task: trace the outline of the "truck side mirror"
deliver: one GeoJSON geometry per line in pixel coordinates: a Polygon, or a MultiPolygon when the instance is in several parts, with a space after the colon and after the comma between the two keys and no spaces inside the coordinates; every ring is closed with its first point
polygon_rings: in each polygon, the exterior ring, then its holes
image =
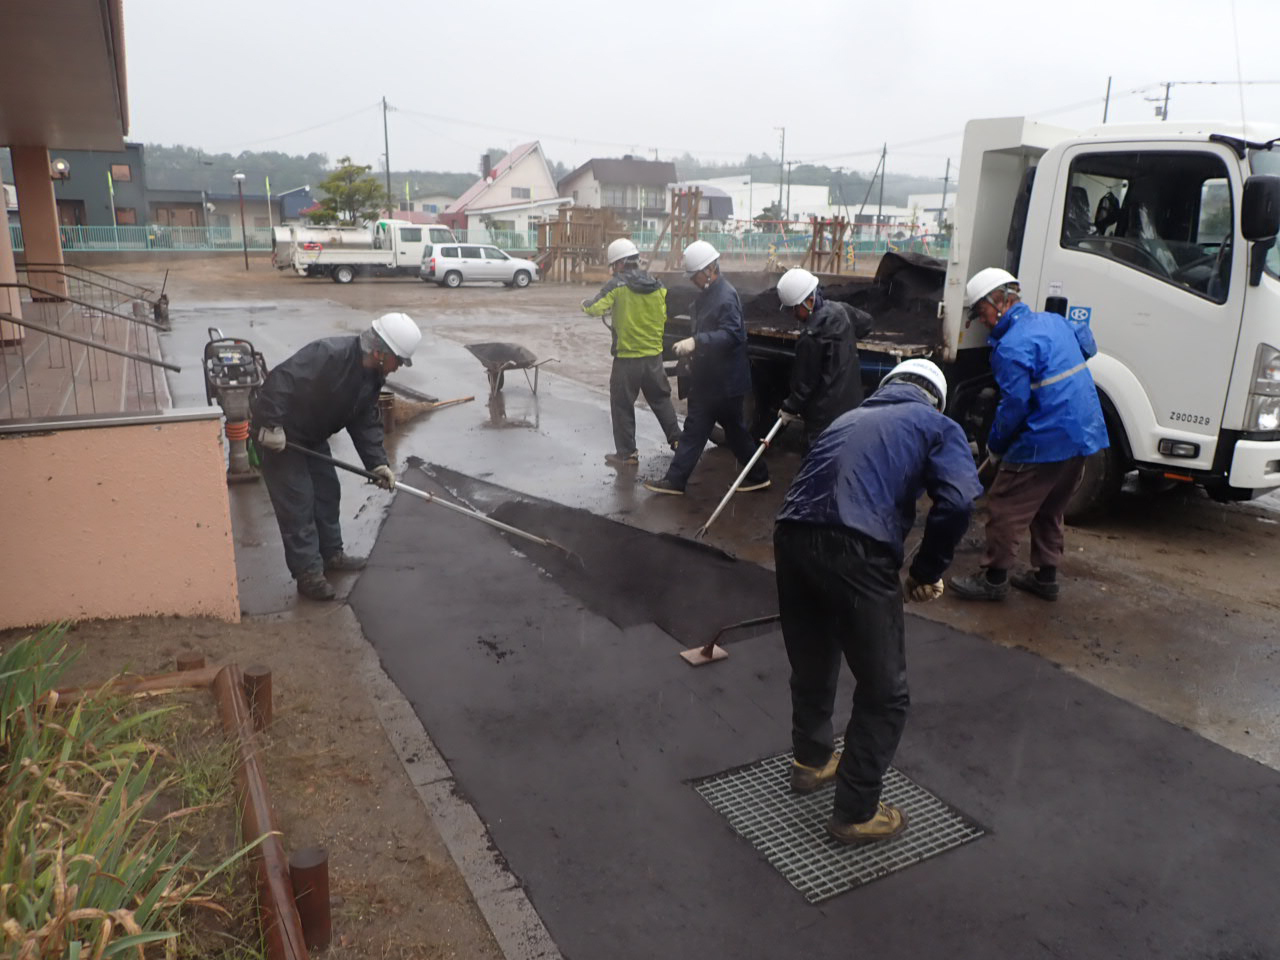
{"type": "Polygon", "coordinates": [[[1255,241],[1275,238],[1280,232],[1280,176],[1270,175],[1253,175],[1246,180],[1243,191],[1241,221],[1241,232],[1246,241],[1255,241]]]}

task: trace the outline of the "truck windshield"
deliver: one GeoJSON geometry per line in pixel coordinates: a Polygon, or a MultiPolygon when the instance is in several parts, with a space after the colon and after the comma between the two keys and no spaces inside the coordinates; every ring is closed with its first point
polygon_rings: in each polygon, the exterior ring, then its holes
{"type": "MultiPolygon", "coordinates": [[[[1250,150],[1250,159],[1252,172],[1256,174],[1273,175],[1280,175],[1280,144],[1272,146],[1271,150],[1250,150]]],[[[1274,277],[1280,278],[1280,241],[1271,245],[1265,263],[1265,270],[1274,277]]]]}

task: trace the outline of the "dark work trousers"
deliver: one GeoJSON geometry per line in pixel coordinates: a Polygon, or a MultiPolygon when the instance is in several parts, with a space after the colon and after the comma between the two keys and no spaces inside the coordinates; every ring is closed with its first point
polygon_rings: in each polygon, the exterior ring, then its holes
{"type": "Polygon", "coordinates": [[[843,822],[864,822],[876,814],[885,772],[891,763],[904,730],[909,703],[904,642],[903,602],[899,580],[899,563],[887,547],[853,530],[781,521],[774,529],[775,565],[783,635],[791,667],[792,733],[795,761],[808,766],[823,767],[833,752],[832,718],[842,654],[856,683],[835,790],[834,815],[843,822]]]}
{"type": "MultiPolygon", "coordinates": [[[[296,580],[309,573],[323,573],[323,558],[340,553],[343,546],[339,520],[340,486],[335,467],[290,448],[278,453],[260,448],[262,475],[266,483],[281,534],[288,568],[296,580]]],[[[327,441],[310,447],[317,452],[328,455],[330,450],[327,441]]]]}
{"type": "Polygon", "coordinates": [[[1083,475],[1084,456],[1063,461],[1031,464],[1001,464],[987,496],[989,517],[986,527],[986,566],[1008,570],[1014,564],[1023,532],[1029,527],[1031,540],[1031,565],[1037,569],[1043,566],[1057,567],[1064,552],[1064,512],[1083,475]]]}
{"type": "Polygon", "coordinates": [[[610,378],[611,415],[616,453],[625,456],[637,451],[635,432],[635,400],[641,392],[660,425],[669,444],[678,438],[680,431],[671,397],[671,388],[664,370],[661,354],[650,357],[628,358],[614,358],[610,378]]]}
{"type": "MultiPolygon", "coordinates": [[[[666,474],[666,480],[683,490],[701,455],[715,424],[721,424],[726,437],[726,443],[741,465],[745,466],[758,447],[743,422],[744,400],[743,396],[702,400],[696,390],[689,396],[687,413],[678,447],[666,474]]],[[[768,478],[768,471],[762,457],[745,482],[761,482],[768,478]]]]}

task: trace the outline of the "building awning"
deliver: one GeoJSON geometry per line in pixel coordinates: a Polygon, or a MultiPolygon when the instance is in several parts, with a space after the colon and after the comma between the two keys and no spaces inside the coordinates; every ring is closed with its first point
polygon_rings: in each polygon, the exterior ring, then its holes
{"type": "Polygon", "coordinates": [[[0,6],[0,36],[8,38],[0,62],[0,145],[122,151],[128,126],[124,45],[121,0],[10,0],[0,6]]]}

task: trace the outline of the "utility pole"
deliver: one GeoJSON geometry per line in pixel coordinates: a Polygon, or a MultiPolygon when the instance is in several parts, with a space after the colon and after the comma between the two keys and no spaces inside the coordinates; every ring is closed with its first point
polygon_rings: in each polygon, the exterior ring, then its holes
{"type": "Polygon", "coordinates": [[[385,95],[382,100],[384,127],[384,141],[385,175],[387,198],[387,206],[388,216],[390,217],[392,213],[392,197],[390,171],[389,146],[389,140],[387,116],[388,107],[385,95]]]}
{"type": "Polygon", "coordinates": [[[780,211],[783,205],[783,172],[785,165],[785,127],[774,128],[779,130],[781,135],[779,179],[779,191],[777,203],[780,211]]]}
{"type": "Polygon", "coordinates": [[[883,198],[886,168],[887,148],[887,143],[882,144],[882,154],[880,163],[881,171],[878,212],[877,217],[877,238],[879,237],[883,220],[883,198]]]}
{"type": "Polygon", "coordinates": [[[942,225],[946,217],[946,207],[947,191],[949,183],[949,177],[950,161],[947,157],[946,166],[946,172],[943,179],[944,186],[938,221],[938,233],[942,232],[942,225]]]}
{"type": "Polygon", "coordinates": [[[795,161],[788,161],[786,164],[786,186],[787,190],[786,195],[785,222],[790,223],[790,198],[791,176],[791,168],[795,161]]]}
{"type": "Polygon", "coordinates": [[[1104,101],[1104,112],[1102,120],[1103,124],[1107,122],[1109,107],[1109,102],[1112,84],[1112,77],[1108,76],[1106,93],[1104,101]]]}
{"type": "Polygon", "coordinates": [[[1170,92],[1172,84],[1171,82],[1165,82],[1165,94],[1161,116],[1162,122],[1167,121],[1168,107],[1170,92]]]}

